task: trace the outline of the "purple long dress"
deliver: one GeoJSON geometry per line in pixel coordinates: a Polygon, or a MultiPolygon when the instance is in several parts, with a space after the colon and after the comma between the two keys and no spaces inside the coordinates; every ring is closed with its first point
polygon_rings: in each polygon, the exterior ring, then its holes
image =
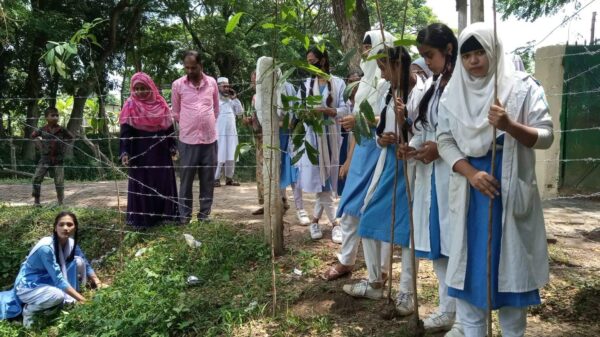
{"type": "Polygon", "coordinates": [[[131,226],[141,228],[157,225],[163,222],[176,222],[178,218],[178,201],[175,174],[171,155],[176,149],[176,144],[173,134],[173,125],[165,130],[150,132],[137,129],[128,124],[121,124],[120,141],[120,155],[122,156],[126,153],[130,159],[129,164],[128,198],[126,223],[131,226]]]}

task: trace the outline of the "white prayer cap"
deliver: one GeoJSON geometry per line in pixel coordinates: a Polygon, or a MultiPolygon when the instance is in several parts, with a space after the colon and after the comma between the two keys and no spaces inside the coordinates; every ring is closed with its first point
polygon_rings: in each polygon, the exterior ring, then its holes
{"type": "Polygon", "coordinates": [[[220,77],[217,79],[217,83],[220,84],[229,84],[229,82],[228,78],[224,77],[220,77]]]}

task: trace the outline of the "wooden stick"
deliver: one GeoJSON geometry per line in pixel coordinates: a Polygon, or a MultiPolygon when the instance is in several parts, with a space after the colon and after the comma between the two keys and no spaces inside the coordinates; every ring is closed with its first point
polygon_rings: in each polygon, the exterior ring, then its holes
{"type": "MultiPolygon", "coordinates": [[[[392,289],[393,257],[393,249],[395,233],[394,233],[396,209],[396,195],[398,179],[398,173],[399,169],[398,162],[396,159],[396,162],[394,172],[393,192],[392,196],[391,211],[390,234],[390,260],[388,270],[388,280],[387,278],[388,286],[388,303],[393,303],[392,296],[392,289]]],[[[383,46],[387,55],[389,55],[387,45],[385,40],[385,36],[382,18],[380,10],[379,2],[380,1],[376,0],[376,6],[383,46]]],[[[398,133],[398,120],[396,115],[395,135],[399,134],[398,133]]],[[[391,67],[391,64],[388,57],[386,57],[388,68],[391,67]]],[[[394,96],[394,105],[395,103],[395,94],[394,96]]]]}
{"type": "MultiPolygon", "coordinates": [[[[494,199],[490,197],[488,208],[488,226],[487,249],[487,333],[488,337],[493,337],[492,325],[493,321],[492,312],[492,242],[493,216],[493,207],[494,199]]],[[[497,131],[496,127],[493,127],[492,153],[491,166],[491,176],[494,177],[496,156],[496,143],[497,131]]],[[[493,0],[494,39],[494,50],[496,54],[498,53],[497,47],[498,47],[496,11],[496,0],[493,0]]],[[[498,99],[498,72],[497,74],[499,56],[496,55],[496,62],[494,72],[494,105],[498,99]]]]}
{"type": "MultiPolygon", "coordinates": [[[[411,253],[412,279],[412,284],[414,307],[413,322],[413,336],[424,336],[424,331],[422,328],[422,323],[419,317],[419,309],[417,291],[416,255],[415,251],[414,230],[414,224],[411,199],[412,201],[412,196],[410,188],[410,182],[408,174],[408,164],[406,160],[403,160],[403,167],[409,215],[411,253]]],[[[394,183],[394,188],[392,202],[391,244],[391,250],[390,254],[393,258],[393,248],[395,216],[395,201],[397,185],[398,171],[398,160],[396,160],[394,183]]],[[[375,0],[376,6],[384,48],[386,52],[388,67],[391,67],[388,50],[385,40],[384,28],[380,10],[379,0],[375,0]]],[[[399,113],[395,113],[395,133],[400,137],[400,144],[406,144],[402,130],[399,113]]],[[[392,263],[393,259],[390,259],[390,265],[389,269],[390,273],[388,277],[390,281],[389,292],[388,296],[391,298],[391,279],[392,263]]],[[[398,95],[397,91],[393,91],[394,106],[398,95]]],[[[405,0],[405,12],[406,12],[408,1],[405,0]]],[[[403,37],[404,32],[401,33],[403,37]]],[[[404,264],[406,261],[402,261],[404,264]]]]}

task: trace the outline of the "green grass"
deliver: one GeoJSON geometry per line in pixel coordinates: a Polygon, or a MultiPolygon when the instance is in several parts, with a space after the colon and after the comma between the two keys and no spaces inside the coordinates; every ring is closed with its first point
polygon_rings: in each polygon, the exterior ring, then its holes
{"type": "MultiPolygon", "coordinates": [[[[96,258],[116,247],[116,251],[108,256],[103,265],[95,266],[101,278],[113,280],[109,288],[84,294],[91,300],[86,305],[78,305],[51,318],[40,319],[32,331],[25,332],[21,327],[4,321],[0,322],[0,335],[67,336],[141,336],[194,335],[211,336],[230,335],[235,327],[256,316],[262,315],[270,303],[270,273],[269,252],[258,236],[239,231],[235,227],[219,222],[204,224],[193,223],[186,227],[165,227],[141,233],[127,233],[121,247],[119,232],[99,231],[85,226],[112,228],[117,222],[117,214],[113,211],[74,209],[80,220],[81,245],[90,260],[96,258]],[[188,248],[182,236],[183,232],[192,234],[204,244],[198,249],[188,248]],[[188,286],[185,281],[189,275],[195,275],[201,279],[200,285],[188,286]],[[147,248],[141,257],[133,257],[140,248],[147,248]],[[121,255],[124,261],[121,267],[121,255]]],[[[22,258],[39,238],[49,233],[56,209],[21,207],[1,207],[0,212],[0,228],[4,234],[0,240],[0,248],[10,253],[8,259],[3,259],[2,287],[9,287],[17,273],[22,258]]]]}

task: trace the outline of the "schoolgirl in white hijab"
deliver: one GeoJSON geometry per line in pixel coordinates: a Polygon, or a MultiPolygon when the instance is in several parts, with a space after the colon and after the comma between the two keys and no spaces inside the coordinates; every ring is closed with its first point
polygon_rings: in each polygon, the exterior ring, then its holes
{"type": "Polygon", "coordinates": [[[515,71],[511,61],[505,57],[501,40],[495,41],[493,29],[484,23],[476,23],[466,28],[459,37],[460,60],[446,89],[440,100],[439,122],[437,136],[439,153],[453,170],[449,181],[450,219],[453,227],[446,281],[449,295],[457,298],[457,312],[467,337],[485,335],[487,231],[488,201],[493,197],[492,266],[492,309],[498,309],[503,336],[523,336],[525,331],[527,306],[540,303],[539,291],[549,280],[547,246],[542,209],[535,173],[535,149],[547,149],[553,142],[552,123],[542,87],[528,74],[515,71]],[[493,126],[499,130],[495,172],[490,175],[493,126]],[[498,102],[494,103],[494,76],[498,77],[498,102]]]}
{"type": "MultiPolygon", "coordinates": [[[[347,173],[347,180],[337,210],[337,215],[340,219],[340,226],[334,227],[333,234],[338,227],[341,246],[340,252],[336,255],[339,261],[324,273],[323,278],[327,280],[333,280],[348,274],[352,271],[357,257],[360,238],[357,231],[364,199],[379,156],[379,151],[374,138],[364,139],[360,144],[356,144],[354,137],[350,139],[348,158],[342,167],[342,172],[347,173]]],[[[354,99],[352,113],[342,119],[342,126],[349,131],[354,127],[356,115],[360,111],[359,107],[361,103],[367,100],[373,109],[376,117],[379,118],[378,99],[385,94],[387,87],[383,85],[386,81],[381,78],[381,72],[375,59],[367,60],[371,56],[375,55],[384,48],[383,37],[387,46],[392,49],[396,37],[384,31],[383,36],[380,29],[366,31],[363,42],[363,47],[365,59],[361,62],[361,68],[364,74],[359,84],[354,99]]],[[[384,271],[387,267],[390,245],[384,245],[382,249],[382,265],[384,271]]]]}
{"type": "MultiPolygon", "coordinates": [[[[307,124],[304,125],[306,129],[305,142],[318,151],[318,162],[315,166],[310,160],[306,151],[299,161],[299,185],[303,192],[316,193],[316,202],[309,229],[311,238],[315,240],[321,239],[323,234],[318,222],[323,212],[327,215],[332,229],[336,224],[334,198],[337,187],[339,168],[339,154],[341,142],[341,128],[339,124],[333,123],[323,127],[323,132],[319,133],[307,124]]],[[[342,79],[333,75],[328,79],[312,76],[306,79],[300,86],[297,95],[303,100],[310,96],[322,96],[321,104],[313,110],[320,113],[323,119],[333,121],[344,116],[347,110],[343,95],[346,85],[342,79]]],[[[312,46],[306,54],[307,62],[319,68],[325,73],[330,74],[329,58],[326,50],[322,51],[312,46]]]]}

